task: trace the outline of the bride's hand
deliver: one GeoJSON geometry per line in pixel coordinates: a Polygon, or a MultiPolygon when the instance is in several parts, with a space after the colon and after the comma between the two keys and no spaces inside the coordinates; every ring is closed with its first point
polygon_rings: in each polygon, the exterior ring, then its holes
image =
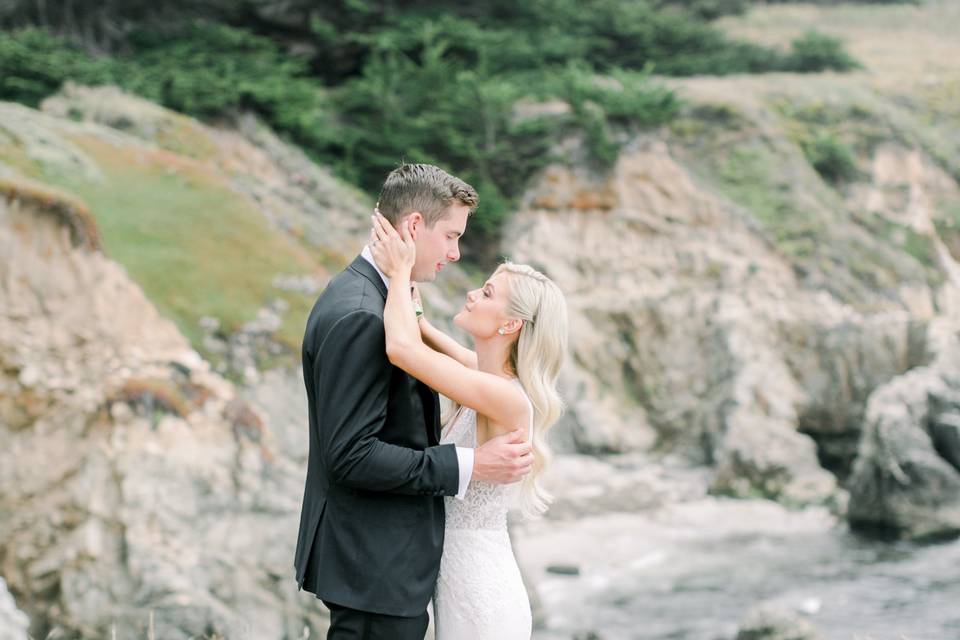
{"type": "Polygon", "coordinates": [[[374,213],[373,220],[373,226],[371,250],[378,267],[388,278],[392,278],[401,273],[410,274],[415,263],[416,257],[416,247],[406,222],[402,226],[401,233],[397,232],[389,221],[378,212],[374,213]]]}

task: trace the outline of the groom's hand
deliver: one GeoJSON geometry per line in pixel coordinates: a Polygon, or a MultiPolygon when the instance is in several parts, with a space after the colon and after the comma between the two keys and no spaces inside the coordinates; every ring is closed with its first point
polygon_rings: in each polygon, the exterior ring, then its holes
{"type": "Polygon", "coordinates": [[[532,446],[524,440],[522,430],[516,430],[512,432],[492,438],[475,451],[472,479],[501,484],[508,484],[520,481],[531,469],[533,462],[532,446]]]}

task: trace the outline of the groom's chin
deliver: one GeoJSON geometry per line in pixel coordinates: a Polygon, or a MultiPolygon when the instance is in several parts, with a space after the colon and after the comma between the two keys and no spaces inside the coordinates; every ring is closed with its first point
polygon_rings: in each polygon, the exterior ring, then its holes
{"type": "Polygon", "coordinates": [[[436,271],[431,271],[426,273],[413,273],[414,277],[412,279],[417,282],[432,282],[436,279],[437,273],[436,271]]]}

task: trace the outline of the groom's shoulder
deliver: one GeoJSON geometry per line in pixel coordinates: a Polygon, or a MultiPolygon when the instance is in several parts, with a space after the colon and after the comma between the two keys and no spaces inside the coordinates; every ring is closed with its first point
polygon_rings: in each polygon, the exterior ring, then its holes
{"type": "Polygon", "coordinates": [[[307,321],[302,348],[305,354],[312,357],[326,341],[327,336],[338,326],[344,326],[343,321],[353,325],[358,322],[371,323],[380,327],[378,332],[382,333],[383,303],[382,297],[373,285],[360,274],[350,271],[349,267],[332,279],[314,304],[307,321]]]}
{"type": "Polygon", "coordinates": [[[316,314],[324,316],[332,321],[357,312],[366,312],[382,319],[384,305],[382,296],[368,279],[348,266],[331,280],[317,301],[314,310],[316,314]]]}

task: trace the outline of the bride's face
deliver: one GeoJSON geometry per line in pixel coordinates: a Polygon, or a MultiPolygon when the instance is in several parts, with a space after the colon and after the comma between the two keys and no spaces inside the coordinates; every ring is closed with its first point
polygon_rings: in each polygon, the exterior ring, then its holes
{"type": "Polygon", "coordinates": [[[497,331],[509,320],[506,314],[509,290],[509,279],[506,272],[499,272],[490,277],[482,287],[468,292],[466,302],[454,319],[454,324],[478,339],[486,339],[498,337],[497,331]]]}

